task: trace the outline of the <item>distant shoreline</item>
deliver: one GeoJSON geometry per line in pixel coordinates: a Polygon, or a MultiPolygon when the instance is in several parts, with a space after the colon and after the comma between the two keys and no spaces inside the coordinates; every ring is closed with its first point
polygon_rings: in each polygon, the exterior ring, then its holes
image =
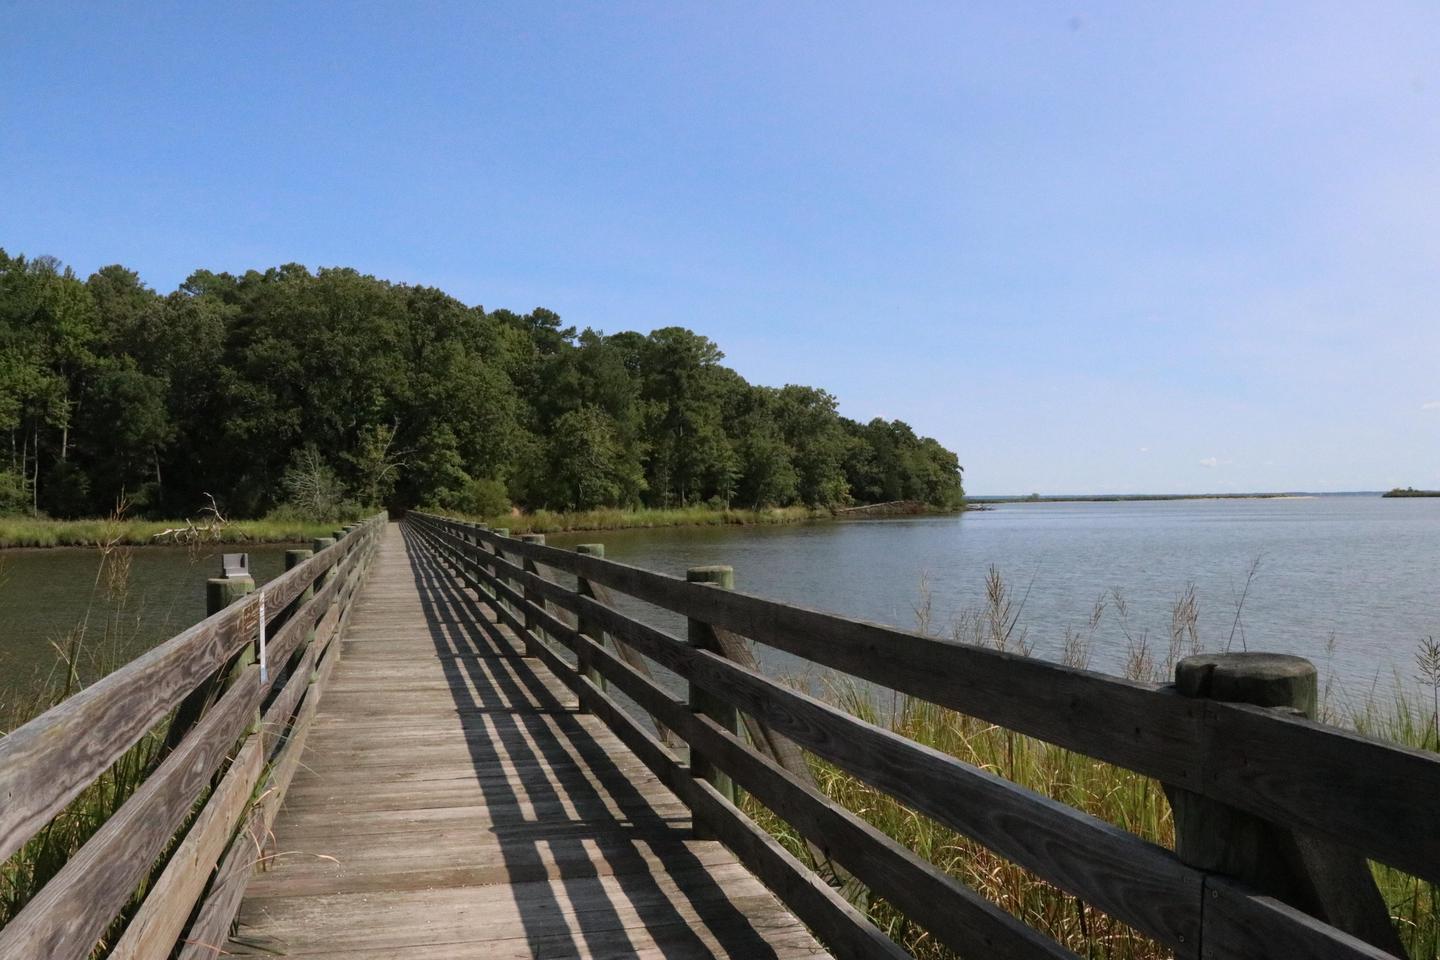
{"type": "MultiPolygon", "coordinates": [[[[1287,499],[1313,499],[1325,494],[1295,492],[1274,493],[1242,493],[1098,495],[1010,496],[967,496],[967,503],[979,504],[1026,503],[1107,502],[1154,501],[1287,499]]],[[[1366,492],[1359,494],[1335,494],[1342,496],[1367,495],[1380,496],[1366,492]]]]}

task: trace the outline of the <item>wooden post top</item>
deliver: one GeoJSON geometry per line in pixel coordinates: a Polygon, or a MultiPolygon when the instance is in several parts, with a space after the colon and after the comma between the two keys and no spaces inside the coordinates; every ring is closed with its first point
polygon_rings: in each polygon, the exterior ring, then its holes
{"type": "Polygon", "coordinates": [[[686,574],[686,581],[694,583],[714,584],[726,590],[734,588],[734,571],[731,565],[707,565],[688,568],[686,574]]]}
{"type": "Polygon", "coordinates": [[[1313,663],[1303,657],[1265,652],[1241,652],[1201,655],[1185,658],[1175,666],[1175,686],[1183,696],[1272,707],[1289,707],[1311,718],[1315,717],[1317,704],[1317,670],[1313,663]]]}

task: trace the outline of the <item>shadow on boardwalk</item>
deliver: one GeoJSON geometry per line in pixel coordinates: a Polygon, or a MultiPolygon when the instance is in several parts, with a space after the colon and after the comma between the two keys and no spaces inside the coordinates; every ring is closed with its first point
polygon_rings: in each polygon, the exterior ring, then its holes
{"type": "Polygon", "coordinates": [[[334,680],[322,699],[317,730],[276,827],[277,866],[252,878],[231,951],[251,955],[363,958],[541,957],[790,958],[824,956],[807,931],[718,842],[694,840],[688,811],[596,717],[577,712],[574,696],[539,662],[524,657],[519,639],[497,623],[487,605],[461,587],[412,532],[391,525],[377,570],[358,609],[334,680]]]}

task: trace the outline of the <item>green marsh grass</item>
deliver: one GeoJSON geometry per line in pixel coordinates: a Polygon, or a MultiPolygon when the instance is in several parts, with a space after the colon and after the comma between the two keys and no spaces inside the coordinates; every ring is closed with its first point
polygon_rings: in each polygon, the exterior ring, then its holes
{"type": "MultiPolygon", "coordinates": [[[[852,714],[1077,809],[1159,845],[1173,849],[1174,828],[1169,805],[1158,781],[933,704],[897,695],[888,700],[853,682],[830,683],[826,698],[852,714]]],[[[1173,955],[1163,946],[961,835],[908,808],[830,764],[808,758],[821,791],[1026,923],[1084,957],[1111,960],[1156,960],[1173,955]]],[[[1376,691],[1355,704],[1342,697],[1333,679],[1324,685],[1321,719],[1375,737],[1423,749],[1440,750],[1440,645],[1425,639],[1417,652],[1415,677],[1397,675],[1392,691],[1376,691]]],[[[1072,666],[1088,667],[1090,643],[1104,617],[1117,617],[1129,645],[1125,673],[1132,679],[1156,682],[1171,675],[1177,659],[1205,649],[1197,629],[1199,605],[1192,587],[1177,598],[1165,649],[1153,650],[1150,636],[1132,627],[1124,597],[1112,591],[1098,601],[1082,627],[1064,631],[1061,658],[1072,666]]],[[[1410,960],[1440,959],[1440,889],[1385,865],[1371,865],[1410,960]]],[[[1033,644],[1020,619],[1025,604],[992,568],[984,607],[958,617],[948,632],[955,639],[1029,655],[1033,644]]],[[[921,960],[949,960],[956,956],[878,897],[865,907],[873,922],[921,960]]],[[[765,808],[747,797],[745,809],[803,860],[808,855],[798,835],[765,808]]],[[[915,616],[921,630],[935,634],[928,587],[923,581],[915,616]]]]}
{"type": "Polygon", "coordinates": [[[509,529],[513,533],[549,533],[668,527],[785,524],[832,518],[830,511],[801,507],[781,507],[749,510],[690,506],[692,507],[635,509],[605,508],[584,511],[556,512],[541,510],[529,513],[477,517],[446,511],[432,511],[444,515],[509,529]]]}
{"type": "MultiPolygon", "coordinates": [[[[82,676],[103,676],[125,664],[117,651],[127,647],[125,631],[134,629],[136,620],[129,596],[129,577],[133,548],[128,545],[127,534],[134,525],[117,517],[96,523],[97,569],[91,592],[92,601],[102,595],[110,602],[110,615],[97,624],[87,612],[67,636],[53,642],[57,659],[48,674],[38,676],[25,698],[0,705],[0,737],[63,701],[82,688],[82,676]]],[[[147,733],[14,854],[0,864],[0,928],[4,927],[64,866],[137,789],[164,758],[168,718],[147,733]]],[[[102,956],[144,895],[143,886],[94,950],[93,956],[102,956]]]]}
{"type": "MultiPolygon", "coordinates": [[[[166,537],[166,531],[184,531],[188,521],[155,521],[125,520],[118,523],[102,519],[78,520],[59,520],[10,517],[0,519],[0,548],[78,546],[101,546],[107,536],[118,536],[118,545],[136,546],[177,542],[173,535],[166,537]]],[[[206,534],[206,542],[229,543],[258,543],[305,542],[316,537],[329,536],[337,526],[333,523],[313,523],[301,521],[262,520],[227,522],[224,526],[206,534]]]]}

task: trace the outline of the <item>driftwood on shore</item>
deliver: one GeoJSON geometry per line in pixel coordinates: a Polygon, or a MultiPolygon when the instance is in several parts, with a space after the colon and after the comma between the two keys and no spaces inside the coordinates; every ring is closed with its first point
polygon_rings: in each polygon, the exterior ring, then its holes
{"type": "Polygon", "coordinates": [[[911,500],[898,500],[880,503],[841,508],[837,508],[833,511],[836,516],[884,516],[913,515],[931,512],[932,508],[923,501],[911,500]]]}

